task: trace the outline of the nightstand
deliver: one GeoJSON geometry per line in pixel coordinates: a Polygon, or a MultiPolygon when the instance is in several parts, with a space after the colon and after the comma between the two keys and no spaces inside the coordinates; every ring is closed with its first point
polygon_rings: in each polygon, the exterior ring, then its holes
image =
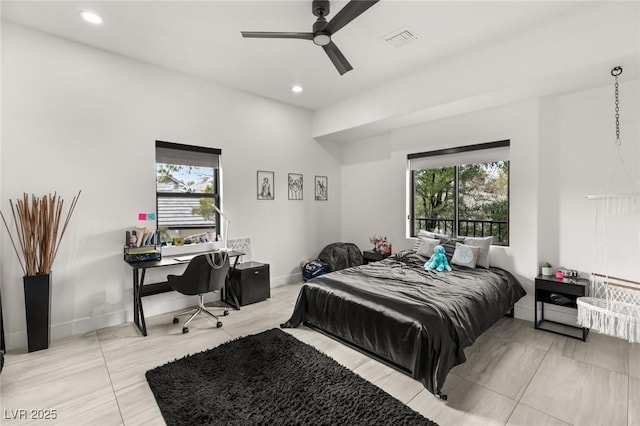
{"type": "Polygon", "coordinates": [[[553,276],[544,276],[540,275],[535,278],[535,291],[534,322],[535,328],[570,337],[585,341],[589,331],[589,329],[550,320],[544,318],[544,308],[545,304],[551,304],[564,307],[575,310],[577,315],[577,309],[576,298],[586,296],[588,292],[587,288],[588,280],[584,279],[558,279],[553,276]],[[538,303],[542,304],[540,316],[538,319],[538,303]],[[544,323],[551,323],[556,325],[549,325],[544,323]]]}
{"type": "Polygon", "coordinates": [[[229,285],[236,296],[240,306],[262,301],[270,297],[270,273],[269,264],[265,264],[257,262],[245,262],[239,264],[231,271],[231,275],[227,285],[229,285]]]}
{"type": "Polygon", "coordinates": [[[366,250],[362,252],[363,256],[363,262],[364,264],[368,264],[369,262],[373,262],[382,260],[390,256],[392,254],[390,253],[383,253],[371,250],[366,250]]]}

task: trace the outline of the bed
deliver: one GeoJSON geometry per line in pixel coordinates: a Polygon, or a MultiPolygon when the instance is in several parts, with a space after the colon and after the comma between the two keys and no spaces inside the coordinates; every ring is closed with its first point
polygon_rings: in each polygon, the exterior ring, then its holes
{"type": "Polygon", "coordinates": [[[324,332],[388,363],[420,381],[434,395],[445,398],[441,391],[449,371],[466,360],[463,349],[473,344],[478,336],[506,314],[512,311],[515,302],[525,295],[524,289],[512,274],[500,268],[470,268],[455,266],[451,272],[424,271],[425,259],[412,250],[389,257],[382,261],[336,271],[310,280],[301,288],[292,316],[282,327],[291,328],[304,324],[324,332]]]}

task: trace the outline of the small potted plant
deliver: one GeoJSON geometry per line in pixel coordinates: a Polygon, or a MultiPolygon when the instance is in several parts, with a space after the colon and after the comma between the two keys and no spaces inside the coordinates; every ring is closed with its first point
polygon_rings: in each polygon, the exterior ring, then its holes
{"type": "Polygon", "coordinates": [[[547,262],[545,262],[542,266],[541,270],[542,274],[542,275],[549,276],[553,275],[553,268],[551,263],[547,262]]]}

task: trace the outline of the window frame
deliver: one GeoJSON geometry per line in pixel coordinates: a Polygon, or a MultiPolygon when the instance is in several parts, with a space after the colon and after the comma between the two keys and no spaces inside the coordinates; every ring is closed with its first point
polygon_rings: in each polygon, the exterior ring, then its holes
{"type": "MultiPolygon", "coordinates": [[[[220,167],[222,150],[218,148],[213,148],[155,140],[156,158],[156,228],[159,229],[160,225],[159,202],[159,198],[177,198],[190,199],[195,198],[199,199],[204,198],[212,198],[215,206],[221,210],[220,176],[221,166],[220,167]],[[197,192],[174,192],[158,191],[157,184],[158,148],[174,150],[179,151],[200,153],[217,156],[217,164],[213,168],[213,193],[197,192]]],[[[163,226],[170,230],[178,230],[203,229],[202,225],[163,226]]],[[[218,211],[214,212],[214,228],[216,234],[222,235],[222,225],[218,211]]]]}
{"type": "MultiPolygon", "coordinates": [[[[422,169],[412,169],[410,160],[415,159],[448,155],[454,155],[474,151],[488,150],[498,148],[510,148],[510,139],[469,145],[410,154],[407,155],[408,164],[409,190],[409,211],[407,215],[409,237],[413,238],[417,237],[416,228],[416,222],[414,218],[415,210],[415,172],[422,169]]],[[[454,180],[454,220],[452,233],[454,237],[459,237],[459,182],[460,166],[466,164],[473,164],[470,162],[455,162],[457,163],[445,167],[455,167],[454,180]]],[[[511,238],[510,227],[510,208],[511,164],[510,160],[492,160],[495,161],[508,161],[507,176],[507,222],[508,236],[507,241],[493,241],[492,245],[509,247],[511,238]]],[[[472,162],[476,164],[487,162],[480,160],[472,162]]]]}

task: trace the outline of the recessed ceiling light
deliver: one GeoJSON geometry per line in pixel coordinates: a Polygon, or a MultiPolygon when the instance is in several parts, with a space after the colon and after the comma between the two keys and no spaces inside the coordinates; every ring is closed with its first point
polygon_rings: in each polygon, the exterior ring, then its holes
{"type": "Polygon", "coordinates": [[[102,23],[103,22],[102,18],[98,15],[92,12],[84,11],[80,11],[79,13],[82,18],[86,21],[90,23],[95,24],[97,25],[102,23]]]}
{"type": "Polygon", "coordinates": [[[297,93],[301,93],[303,90],[303,88],[299,85],[295,85],[291,87],[292,92],[297,93]]]}

